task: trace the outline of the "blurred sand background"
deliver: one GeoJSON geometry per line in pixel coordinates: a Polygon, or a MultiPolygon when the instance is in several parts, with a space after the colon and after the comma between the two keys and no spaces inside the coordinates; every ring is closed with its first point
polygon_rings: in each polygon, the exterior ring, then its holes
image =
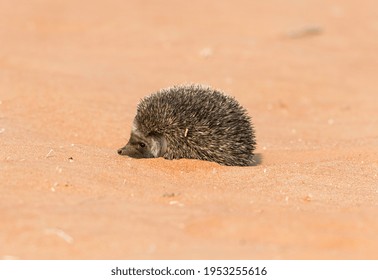
{"type": "Polygon", "coordinates": [[[320,1],[316,0],[218,1],[134,1],[0,0],[0,259],[378,259],[378,2],[373,0],[320,1]],[[137,160],[118,156],[116,151],[127,142],[137,103],[144,96],[164,87],[185,82],[203,83],[223,90],[238,99],[252,117],[257,135],[259,165],[252,167],[224,167],[213,163],[191,160],[168,161],[163,159],[137,160]]]}

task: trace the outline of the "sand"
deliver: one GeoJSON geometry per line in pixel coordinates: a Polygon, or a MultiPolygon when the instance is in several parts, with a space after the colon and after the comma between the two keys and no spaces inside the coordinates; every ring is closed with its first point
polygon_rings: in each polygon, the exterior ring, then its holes
{"type": "Polygon", "coordinates": [[[143,1],[91,1],[3,0],[0,4],[0,259],[378,259],[378,5],[376,1],[277,1],[143,1]],[[251,116],[255,127],[258,146],[256,152],[257,165],[250,167],[226,167],[213,163],[194,160],[134,159],[119,156],[116,151],[127,142],[137,104],[142,97],[164,87],[188,82],[203,83],[222,90],[237,98],[251,116]]]}

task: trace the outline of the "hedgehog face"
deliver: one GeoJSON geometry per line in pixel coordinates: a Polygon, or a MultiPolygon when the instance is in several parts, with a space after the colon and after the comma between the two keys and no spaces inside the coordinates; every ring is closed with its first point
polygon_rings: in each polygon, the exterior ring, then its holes
{"type": "Polygon", "coordinates": [[[118,155],[124,155],[135,158],[155,158],[160,157],[164,155],[166,151],[166,141],[163,136],[153,132],[145,135],[138,131],[137,129],[133,128],[130,138],[127,144],[122,148],[118,150],[118,155]]]}

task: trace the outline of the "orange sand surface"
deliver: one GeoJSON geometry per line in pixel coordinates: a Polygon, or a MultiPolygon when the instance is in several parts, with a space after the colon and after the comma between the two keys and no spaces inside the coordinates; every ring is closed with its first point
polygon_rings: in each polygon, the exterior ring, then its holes
{"type": "Polygon", "coordinates": [[[0,8],[0,259],[378,259],[378,2],[370,0],[320,1],[316,0],[266,1],[172,1],[133,1],[1,0],[0,8]],[[203,83],[222,90],[235,97],[248,111],[256,128],[258,165],[251,167],[226,167],[213,163],[194,160],[134,159],[119,156],[116,151],[127,142],[136,107],[141,98],[161,88],[187,82],[203,83]]]}

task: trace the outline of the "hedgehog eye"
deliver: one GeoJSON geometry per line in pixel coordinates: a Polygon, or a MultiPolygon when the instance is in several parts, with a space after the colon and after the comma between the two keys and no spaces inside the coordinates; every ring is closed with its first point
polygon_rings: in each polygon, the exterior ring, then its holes
{"type": "Polygon", "coordinates": [[[147,147],[146,146],[146,144],[142,142],[140,142],[138,143],[141,148],[147,147]]]}

